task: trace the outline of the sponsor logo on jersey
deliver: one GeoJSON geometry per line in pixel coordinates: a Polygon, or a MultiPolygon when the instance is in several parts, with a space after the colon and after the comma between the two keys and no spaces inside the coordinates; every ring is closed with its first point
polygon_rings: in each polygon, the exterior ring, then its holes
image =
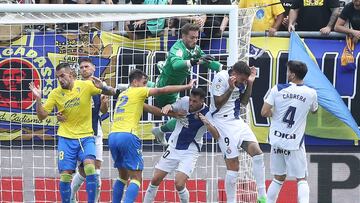
{"type": "Polygon", "coordinates": [[[279,131],[275,130],[274,133],[275,136],[278,137],[286,139],[296,139],[296,134],[291,134],[283,133],[279,131]]]}
{"type": "Polygon", "coordinates": [[[290,155],[290,150],[287,150],[279,148],[273,148],[274,155],[275,154],[279,154],[290,155]]]}

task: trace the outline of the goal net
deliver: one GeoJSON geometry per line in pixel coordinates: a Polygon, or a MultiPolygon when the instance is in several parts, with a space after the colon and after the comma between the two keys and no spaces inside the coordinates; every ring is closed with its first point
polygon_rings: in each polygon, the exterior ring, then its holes
{"type": "MultiPolygon", "coordinates": [[[[54,112],[42,122],[36,117],[34,98],[27,84],[32,81],[43,89],[43,102],[57,85],[54,66],[62,62],[68,62],[77,70],[79,57],[90,57],[96,67],[94,75],[113,87],[119,83],[128,83],[128,74],[133,68],[141,69],[149,75],[149,80],[154,82],[160,73],[156,65],[166,59],[169,50],[179,37],[179,28],[186,22],[196,23],[202,26],[199,44],[204,52],[213,56],[223,64],[233,65],[237,60],[248,61],[248,53],[252,22],[256,9],[239,9],[235,6],[182,6],[136,5],[12,5],[2,4],[0,10],[0,190],[0,202],[60,202],[58,182],[60,177],[57,167],[57,140],[56,133],[58,122],[54,112]],[[154,22],[154,18],[159,25],[155,30],[149,28],[150,23],[136,25],[138,29],[133,30],[135,21],[154,22]],[[229,25],[222,33],[218,20],[229,17],[229,25]],[[141,26],[145,29],[139,32],[141,26]]],[[[226,171],[223,156],[212,136],[207,133],[204,137],[204,144],[194,172],[187,184],[191,202],[225,202],[224,178],[226,171]]],[[[155,166],[165,149],[157,143],[151,133],[152,128],[161,124],[167,119],[144,113],[141,122],[141,135],[143,142],[143,152],[144,162],[143,181],[137,201],[141,203],[155,166]]],[[[101,176],[102,184],[100,202],[111,202],[112,184],[118,173],[112,166],[112,161],[107,144],[107,138],[110,130],[113,108],[117,98],[111,98],[109,112],[102,115],[102,128],[104,135],[104,149],[101,176]]],[[[237,197],[239,202],[256,202],[256,188],[251,169],[251,160],[245,152],[241,152],[239,179],[237,197]]],[[[174,174],[169,174],[166,179],[160,186],[155,202],[179,202],[174,183],[174,174]]],[[[193,66],[190,77],[198,79],[198,86],[208,90],[215,73],[201,66],[193,66]]],[[[86,202],[85,184],[78,194],[78,202],[86,202]]],[[[243,106],[242,117],[246,119],[247,108],[243,106]]],[[[181,96],[188,95],[189,92],[182,92],[181,96]]],[[[153,99],[149,98],[148,103],[153,104],[153,99]]],[[[209,96],[206,101],[209,105],[209,96]]]]}

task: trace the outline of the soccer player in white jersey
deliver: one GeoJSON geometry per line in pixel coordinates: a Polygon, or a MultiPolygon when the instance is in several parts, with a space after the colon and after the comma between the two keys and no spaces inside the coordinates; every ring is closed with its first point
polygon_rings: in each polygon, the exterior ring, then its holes
{"type": "Polygon", "coordinates": [[[266,202],[265,177],[265,169],[263,159],[263,153],[253,132],[240,116],[240,104],[247,105],[252,92],[252,88],[256,75],[256,70],[254,67],[250,68],[245,62],[238,61],[240,62],[235,63],[230,70],[223,70],[216,74],[211,85],[211,101],[210,110],[214,124],[220,134],[219,145],[224,156],[227,170],[225,178],[225,189],[228,203],[232,203],[236,202],[236,185],[238,177],[239,165],[239,147],[243,148],[252,158],[253,172],[257,186],[258,192],[258,202],[262,203],[266,202]]]}
{"type": "Polygon", "coordinates": [[[189,202],[189,192],[185,186],[186,182],[191,175],[195,167],[203,142],[203,136],[207,128],[214,138],[218,138],[219,135],[216,129],[209,121],[206,117],[211,118],[211,114],[208,113],[209,109],[204,102],[206,94],[202,89],[198,88],[192,89],[190,97],[186,96],[181,98],[173,104],[164,106],[162,110],[166,115],[169,110],[176,112],[183,111],[187,113],[186,117],[187,121],[185,125],[179,120],[177,120],[175,129],[172,133],[169,139],[169,146],[155,167],[154,175],[147,189],[144,199],[144,203],[149,203],[153,202],[160,184],[167,174],[173,172],[174,170],[178,171],[175,177],[175,186],[180,198],[180,203],[185,203],[189,202]]]}
{"type": "Polygon", "coordinates": [[[304,137],[307,115],[309,111],[315,113],[318,108],[317,95],[315,90],[304,85],[303,79],[307,72],[307,65],[299,61],[288,61],[287,66],[287,72],[288,84],[278,84],[271,89],[270,93],[265,96],[263,106],[261,112],[262,116],[267,117],[271,117],[271,122],[269,134],[269,143],[271,144],[270,163],[270,169],[272,174],[274,174],[274,178],[268,189],[268,203],[276,203],[278,195],[285,180],[286,176],[296,177],[298,189],[298,203],[309,203],[309,187],[306,180],[307,174],[307,162],[304,141],[304,137]]]}

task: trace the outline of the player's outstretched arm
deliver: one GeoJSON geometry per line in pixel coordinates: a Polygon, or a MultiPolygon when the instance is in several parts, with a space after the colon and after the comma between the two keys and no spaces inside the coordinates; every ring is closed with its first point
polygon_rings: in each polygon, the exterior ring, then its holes
{"type": "Polygon", "coordinates": [[[106,85],[104,85],[104,84],[99,78],[92,76],[91,75],[91,79],[96,87],[102,90],[101,94],[112,96],[116,94],[116,89],[110,86],[106,85]]]}
{"type": "Polygon", "coordinates": [[[198,114],[199,119],[203,122],[207,129],[211,134],[214,139],[218,140],[220,136],[219,132],[217,130],[209,121],[203,114],[199,113],[198,114]]]}
{"type": "Polygon", "coordinates": [[[35,86],[35,85],[32,81],[30,84],[29,82],[29,87],[33,94],[36,99],[36,112],[39,119],[40,120],[41,120],[45,119],[48,115],[48,114],[45,110],[42,104],[41,100],[41,96],[42,94],[40,88],[35,86]]]}
{"type": "Polygon", "coordinates": [[[153,96],[157,95],[173,93],[179,92],[190,89],[195,85],[196,81],[197,80],[193,79],[186,85],[175,85],[167,86],[160,88],[151,88],[149,91],[149,96],[153,96]]]}
{"type": "Polygon", "coordinates": [[[155,106],[154,106],[144,103],[144,108],[143,106],[144,111],[148,112],[156,116],[162,116],[166,115],[177,118],[177,117],[186,116],[186,111],[185,113],[180,111],[181,112],[175,112],[171,110],[167,111],[163,111],[163,110],[155,106]]]}

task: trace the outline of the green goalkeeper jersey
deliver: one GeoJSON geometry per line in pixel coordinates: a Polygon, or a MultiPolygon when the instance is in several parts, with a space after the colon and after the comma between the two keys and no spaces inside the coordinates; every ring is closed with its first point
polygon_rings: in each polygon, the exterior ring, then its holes
{"type": "MultiPolygon", "coordinates": [[[[200,57],[205,55],[198,45],[193,49],[189,50],[180,38],[171,48],[165,63],[158,63],[158,67],[161,73],[157,80],[156,87],[163,87],[169,85],[182,85],[190,74],[192,66],[190,62],[191,59],[200,59],[200,57]]],[[[160,95],[155,97],[156,104],[161,107],[167,104],[171,104],[175,102],[178,96],[178,93],[171,93],[173,94],[160,95]]],[[[208,68],[212,70],[219,71],[221,68],[221,64],[215,60],[210,62],[203,62],[203,66],[208,68]]]]}

